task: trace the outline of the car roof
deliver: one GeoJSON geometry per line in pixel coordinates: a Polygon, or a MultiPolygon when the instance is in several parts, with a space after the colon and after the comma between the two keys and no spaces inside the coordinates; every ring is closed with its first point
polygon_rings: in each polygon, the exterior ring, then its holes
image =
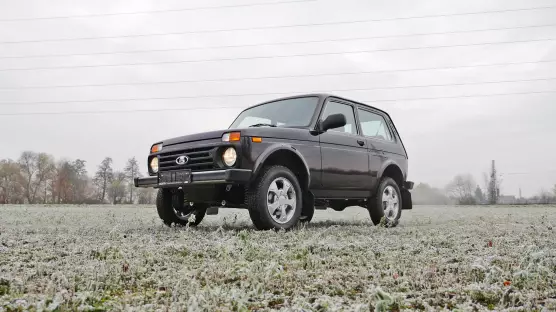
{"type": "Polygon", "coordinates": [[[301,94],[285,97],[277,98],[254,105],[248,108],[254,107],[260,105],[275,102],[277,101],[291,99],[303,97],[317,97],[321,100],[323,100],[330,97],[350,102],[363,106],[376,110],[384,114],[390,118],[391,119],[389,114],[383,110],[380,109],[373,106],[344,97],[338,96],[333,94],[323,93],[310,93],[306,94],[301,94]]]}

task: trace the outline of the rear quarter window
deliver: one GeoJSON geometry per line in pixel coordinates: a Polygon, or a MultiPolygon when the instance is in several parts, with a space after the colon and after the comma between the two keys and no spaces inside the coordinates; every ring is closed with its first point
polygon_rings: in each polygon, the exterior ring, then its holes
{"type": "Polygon", "coordinates": [[[358,108],[358,112],[361,128],[362,134],[367,137],[381,140],[395,142],[394,136],[387,121],[382,115],[358,108]]]}

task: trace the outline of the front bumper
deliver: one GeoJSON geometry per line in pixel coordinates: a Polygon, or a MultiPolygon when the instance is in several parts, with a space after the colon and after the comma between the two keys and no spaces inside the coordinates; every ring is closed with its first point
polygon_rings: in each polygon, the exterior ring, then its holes
{"type": "Polygon", "coordinates": [[[169,183],[159,184],[159,176],[153,176],[133,179],[135,187],[144,187],[167,188],[179,187],[202,184],[221,184],[234,183],[243,184],[249,182],[251,178],[252,171],[245,169],[228,169],[224,170],[217,170],[193,172],[191,174],[191,183],[169,183]]]}
{"type": "Polygon", "coordinates": [[[403,188],[409,190],[413,189],[414,185],[414,182],[409,181],[405,181],[404,183],[403,181],[403,188]]]}

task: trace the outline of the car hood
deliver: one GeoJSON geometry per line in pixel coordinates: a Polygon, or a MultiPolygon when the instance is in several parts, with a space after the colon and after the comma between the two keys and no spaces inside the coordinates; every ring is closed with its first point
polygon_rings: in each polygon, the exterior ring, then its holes
{"type": "Polygon", "coordinates": [[[242,136],[257,136],[299,140],[299,139],[306,140],[311,136],[308,129],[298,128],[287,128],[259,127],[254,128],[249,128],[229,129],[198,133],[173,138],[162,141],[164,146],[169,146],[186,143],[192,143],[200,141],[204,141],[220,139],[224,133],[238,131],[242,133],[242,136]]]}
{"type": "Polygon", "coordinates": [[[217,130],[215,131],[203,132],[172,138],[162,141],[163,146],[169,146],[184,143],[189,143],[206,140],[210,140],[217,139],[221,138],[223,134],[231,130],[217,130]]]}

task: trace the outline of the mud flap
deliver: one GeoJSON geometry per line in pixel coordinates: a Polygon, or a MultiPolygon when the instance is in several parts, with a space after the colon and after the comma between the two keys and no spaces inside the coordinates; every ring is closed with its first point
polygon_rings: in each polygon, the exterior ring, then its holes
{"type": "Polygon", "coordinates": [[[401,191],[402,199],[402,210],[411,210],[412,208],[412,195],[410,191],[406,189],[402,189],[401,191]]]}
{"type": "Polygon", "coordinates": [[[211,208],[207,208],[206,213],[206,215],[218,215],[219,211],[219,207],[209,207],[211,208]]]}

